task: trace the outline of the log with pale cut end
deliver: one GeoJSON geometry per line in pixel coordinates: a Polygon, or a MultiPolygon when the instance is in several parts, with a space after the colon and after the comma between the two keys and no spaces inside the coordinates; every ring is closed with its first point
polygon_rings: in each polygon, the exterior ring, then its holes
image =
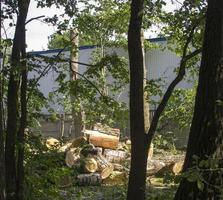
{"type": "Polygon", "coordinates": [[[122,165],[115,163],[113,163],[114,169],[114,171],[122,171],[120,172],[125,171],[128,169],[122,165]]]}
{"type": "Polygon", "coordinates": [[[112,172],[114,168],[114,166],[106,160],[103,156],[99,154],[100,155],[94,156],[94,157],[97,162],[98,166],[98,171],[100,174],[102,179],[106,179],[112,172]]]}
{"type": "Polygon", "coordinates": [[[119,142],[119,137],[105,134],[98,131],[90,130],[85,130],[85,132],[83,132],[87,135],[88,139],[88,142],[92,144],[97,147],[100,147],[110,149],[117,149],[119,142]]]}
{"type": "Polygon", "coordinates": [[[98,167],[97,161],[93,158],[88,158],[90,157],[86,158],[82,161],[83,163],[83,168],[84,172],[89,173],[93,173],[97,171],[98,167]]]}
{"type": "Polygon", "coordinates": [[[103,180],[103,183],[107,185],[122,185],[127,183],[128,177],[127,179],[127,174],[124,172],[117,171],[113,171],[111,175],[107,178],[103,180]]]}
{"type": "Polygon", "coordinates": [[[79,137],[75,139],[74,139],[70,142],[72,143],[70,147],[72,148],[76,148],[81,147],[86,144],[87,144],[87,138],[84,136],[80,136],[82,137],[79,137]]]}
{"type": "Polygon", "coordinates": [[[181,173],[183,168],[184,161],[179,161],[175,163],[172,170],[175,175],[177,175],[181,173]]]}
{"type": "Polygon", "coordinates": [[[126,159],[128,155],[128,153],[124,151],[117,150],[105,149],[104,152],[104,154],[103,154],[108,161],[114,163],[120,163],[126,159]]]}
{"type": "Polygon", "coordinates": [[[151,143],[148,154],[148,159],[151,159],[153,156],[154,147],[153,143],[151,143]]]}
{"type": "Polygon", "coordinates": [[[101,175],[97,173],[94,173],[90,174],[81,174],[77,176],[77,182],[79,186],[97,186],[101,185],[102,181],[101,175]]]}
{"type": "Polygon", "coordinates": [[[61,152],[65,152],[69,150],[71,146],[72,143],[69,142],[64,145],[60,147],[58,151],[61,152]]]}
{"type": "Polygon", "coordinates": [[[69,150],[66,152],[66,154],[65,161],[67,166],[71,168],[78,162],[80,158],[79,153],[79,149],[77,148],[73,148],[69,150]]]}
{"type": "Polygon", "coordinates": [[[150,176],[154,175],[166,166],[165,163],[161,162],[162,161],[153,160],[149,159],[147,165],[147,175],[150,176]]]}
{"type": "Polygon", "coordinates": [[[50,149],[57,148],[59,147],[59,140],[56,139],[52,137],[48,138],[47,138],[46,142],[46,146],[50,149]]]}

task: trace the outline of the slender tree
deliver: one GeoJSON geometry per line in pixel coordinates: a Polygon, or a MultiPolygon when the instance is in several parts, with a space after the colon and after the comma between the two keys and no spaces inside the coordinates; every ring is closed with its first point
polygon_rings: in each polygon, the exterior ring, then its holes
{"type": "Polygon", "coordinates": [[[20,192],[22,188],[24,175],[23,164],[24,151],[23,147],[24,135],[24,131],[26,124],[26,104],[26,99],[22,96],[23,101],[21,105],[22,110],[21,117],[20,128],[18,129],[18,95],[19,87],[20,73],[22,70],[22,86],[21,95],[25,95],[26,87],[25,85],[27,80],[26,67],[24,67],[24,63],[25,49],[26,46],[25,41],[25,24],[29,6],[30,0],[18,0],[18,13],[15,33],[13,41],[12,53],[11,58],[11,65],[9,81],[8,87],[7,102],[7,108],[8,112],[6,136],[5,156],[6,176],[6,186],[7,200],[23,199],[20,192]],[[16,147],[15,149],[17,132],[18,131],[18,155],[17,174],[16,171],[16,147]]]}
{"type": "Polygon", "coordinates": [[[199,81],[196,98],[194,114],[191,127],[185,161],[183,169],[186,175],[188,171],[195,169],[202,175],[201,180],[195,180],[194,182],[190,182],[188,176],[187,178],[183,178],[181,182],[175,197],[176,200],[204,199],[219,199],[222,191],[222,169],[223,165],[222,161],[223,131],[223,106],[222,102],[223,98],[223,4],[222,0],[208,0],[208,8],[206,18],[206,25],[203,46],[202,58],[199,76],[199,81]],[[210,165],[207,164],[205,168],[200,164],[205,162],[210,164],[214,162],[217,164],[217,168],[213,170],[210,165]],[[194,160],[196,155],[196,163],[194,160]]]}
{"type": "Polygon", "coordinates": [[[131,14],[129,27],[128,34],[128,49],[129,53],[130,75],[130,130],[132,146],[131,151],[131,165],[129,179],[127,198],[129,200],[134,200],[136,199],[141,200],[145,199],[145,193],[146,165],[147,161],[148,149],[146,145],[146,139],[144,117],[144,67],[142,46],[141,37],[141,28],[142,24],[144,0],[132,0],[131,7],[131,14]]]}
{"type": "MultiPolygon", "coordinates": [[[[3,90],[2,83],[3,83],[2,68],[3,63],[2,62],[2,55],[3,57],[1,50],[0,52],[0,173],[1,171],[0,180],[0,199],[3,200],[5,199],[5,165],[4,148],[4,125],[3,108],[3,90]]],[[[2,9],[2,1],[0,1],[0,47],[2,44],[1,35],[1,31],[2,27],[1,26],[2,22],[1,11],[2,13],[1,7],[2,9]]]]}

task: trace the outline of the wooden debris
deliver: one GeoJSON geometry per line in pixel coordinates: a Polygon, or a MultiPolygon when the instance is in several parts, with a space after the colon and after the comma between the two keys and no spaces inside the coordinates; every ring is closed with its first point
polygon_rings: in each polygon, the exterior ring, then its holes
{"type": "Polygon", "coordinates": [[[113,163],[114,169],[114,171],[121,171],[122,172],[126,170],[126,168],[122,165],[115,163],[113,163]]]}
{"type": "Polygon", "coordinates": [[[127,174],[124,172],[117,171],[113,171],[111,175],[106,179],[103,180],[103,183],[109,185],[119,185],[126,184],[127,182],[127,174]]]}
{"type": "Polygon", "coordinates": [[[126,159],[126,158],[128,155],[129,154],[124,151],[117,150],[105,149],[104,152],[104,154],[103,154],[108,161],[114,163],[119,163],[126,159]]]}
{"type": "Polygon", "coordinates": [[[64,145],[60,147],[58,151],[61,152],[65,152],[69,150],[71,146],[71,144],[73,143],[69,142],[64,145]]]}
{"type": "Polygon", "coordinates": [[[84,145],[80,152],[80,155],[86,157],[94,155],[96,155],[100,152],[98,152],[99,150],[98,149],[93,146],[95,145],[89,144],[85,145],[84,145]]]}
{"type": "Polygon", "coordinates": [[[173,173],[176,175],[180,174],[183,168],[184,161],[179,161],[175,163],[172,169],[173,173]]]}
{"type": "Polygon", "coordinates": [[[98,167],[98,165],[95,159],[93,158],[85,158],[83,161],[83,166],[84,172],[89,173],[93,173],[97,171],[98,167]]]}
{"type": "Polygon", "coordinates": [[[153,143],[151,143],[148,154],[148,159],[152,159],[153,155],[154,147],[153,143]]]}
{"type": "Polygon", "coordinates": [[[100,175],[101,174],[95,173],[91,173],[93,174],[81,174],[77,176],[77,182],[79,186],[97,186],[101,185],[102,181],[102,179],[100,175]]]}
{"type": "Polygon", "coordinates": [[[98,155],[94,157],[97,162],[98,166],[98,171],[100,174],[102,179],[106,179],[112,172],[114,168],[114,166],[110,163],[101,155],[98,155]]]}
{"type": "Polygon", "coordinates": [[[164,163],[160,161],[154,160],[150,160],[149,158],[147,165],[147,175],[150,176],[155,174],[159,171],[166,166],[165,163],[164,163]]]}
{"type": "Polygon", "coordinates": [[[110,135],[111,135],[119,137],[120,135],[120,129],[114,128],[112,128],[106,125],[102,125],[101,123],[96,123],[93,128],[93,130],[98,131],[102,133],[104,133],[110,135]]]}
{"type": "Polygon", "coordinates": [[[76,148],[81,147],[86,144],[87,144],[87,138],[84,136],[80,136],[82,137],[79,137],[73,140],[72,140],[71,144],[72,143],[70,147],[72,148],[76,148]]]}
{"type": "Polygon", "coordinates": [[[131,145],[131,140],[128,139],[125,141],[126,145],[131,145]]]}
{"type": "Polygon", "coordinates": [[[89,130],[85,130],[85,132],[83,132],[87,135],[88,139],[88,142],[92,144],[97,147],[100,147],[110,149],[117,149],[119,142],[119,137],[105,134],[103,133],[97,132],[99,131],[89,130]]]}
{"type": "Polygon", "coordinates": [[[77,148],[73,148],[71,149],[66,152],[66,154],[65,161],[67,166],[71,168],[77,163],[80,158],[79,153],[79,149],[77,148]]]}
{"type": "Polygon", "coordinates": [[[47,139],[46,142],[46,146],[50,149],[59,147],[59,140],[56,139],[52,137],[51,137],[47,139]]]}

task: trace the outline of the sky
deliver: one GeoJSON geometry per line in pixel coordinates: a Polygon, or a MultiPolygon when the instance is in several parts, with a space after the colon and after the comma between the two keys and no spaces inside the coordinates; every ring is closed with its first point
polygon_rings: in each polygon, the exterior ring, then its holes
{"type": "MultiPolygon", "coordinates": [[[[47,49],[48,37],[54,33],[55,31],[56,33],[56,28],[51,25],[47,25],[45,22],[44,24],[40,18],[39,20],[35,20],[31,22],[26,25],[27,30],[26,34],[27,51],[36,51],[45,50],[47,49]]],[[[31,2],[27,18],[28,21],[31,17],[32,18],[44,15],[47,16],[52,16],[56,14],[60,14],[63,12],[55,7],[50,8],[36,8],[36,6],[35,1],[30,0],[32,1],[31,2]]],[[[12,38],[14,33],[14,29],[12,28],[7,28],[7,32],[8,36],[12,38]]],[[[167,2],[167,8],[168,10],[172,10],[173,8],[171,4],[171,0],[166,0],[167,2]]],[[[148,37],[149,33],[146,33],[145,37],[148,37]]]]}

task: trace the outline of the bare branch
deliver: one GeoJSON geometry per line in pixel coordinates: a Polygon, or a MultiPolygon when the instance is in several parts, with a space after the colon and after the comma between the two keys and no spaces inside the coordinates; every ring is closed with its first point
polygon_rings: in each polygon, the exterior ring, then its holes
{"type": "Polygon", "coordinates": [[[45,17],[45,15],[41,15],[41,16],[34,17],[29,19],[29,20],[26,21],[25,25],[26,25],[32,21],[35,20],[45,17]]]}

